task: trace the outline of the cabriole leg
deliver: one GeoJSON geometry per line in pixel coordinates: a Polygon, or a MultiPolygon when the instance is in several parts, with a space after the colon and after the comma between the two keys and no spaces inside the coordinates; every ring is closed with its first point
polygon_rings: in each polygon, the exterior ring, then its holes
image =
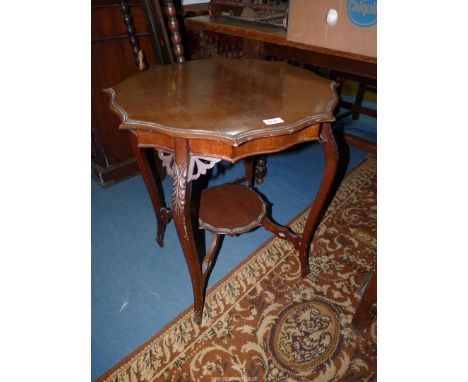
{"type": "Polygon", "coordinates": [[[156,171],[153,172],[148,161],[147,153],[147,149],[138,147],[138,140],[135,133],[131,132],[130,137],[132,148],[140,171],[142,175],[155,212],[157,223],[157,231],[156,240],[159,246],[162,247],[166,225],[169,219],[168,211],[165,207],[164,195],[162,189],[161,180],[159,179],[159,175],[155,175],[156,171]]]}
{"type": "Polygon", "coordinates": [[[201,268],[197,248],[194,237],[191,212],[190,193],[189,176],[188,172],[190,160],[188,141],[178,137],[175,141],[175,157],[172,172],[173,179],[172,206],[173,217],[176,229],[182,248],[191,278],[194,298],[194,321],[199,324],[202,322],[202,316],[204,300],[203,295],[203,282],[201,268]]]}
{"type": "Polygon", "coordinates": [[[318,224],[320,215],[324,208],[337,172],[338,154],[338,149],[335,141],[330,123],[323,123],[321,131],[321,140],[322,146],[325,156],[325,171],[316,197],[312,205],[307,219],[299,246],[299,257],[301,265],[301,272],[303,278],[309,273],[309,266],[308,261],[310,245],[311,242],[318,224]]]}

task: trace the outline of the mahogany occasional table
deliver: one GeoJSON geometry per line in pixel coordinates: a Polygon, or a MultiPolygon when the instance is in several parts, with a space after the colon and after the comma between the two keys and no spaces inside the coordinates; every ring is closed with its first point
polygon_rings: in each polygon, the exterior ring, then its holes
{"type": "Polygon", "coordinates": [[[121,118],[120,129],[129,129],[136,158],[155,211],[157,222],[157,243],[162,246],[166,224],[173,218],[191,278],[194,297],[194,321],[201,324],[206,277],[209,272],[222,235],[235,235],[249,231],[262,225],[279,237],[293,243],[300,259],[302,276],[307,276],[309,247],[318,222],[319,215],[329,193],[337,168],[338,153],[330,124],[334,119],[333,110],[339,100],[333,82],[307,71],[282,62],[219,59],[194,61],[154,67],[128,78],[116,86],[104,90],[111,96],[111,107],[121,118]],[[287,227],[276,224],[268,216],[266,202],[253,190],[253,175],[252,156],[276,152],[306,141],[318,141],[322,144],[326,160],[324,174],[316,197],[312,205],[302,234],[296,234],[287,227]],[[232,163],[245,158],[246,170],[244,181],[212,187],[202,191],[198,211],[191,209],[191,181],[197,179],[222,159],[232,163]],[[160,181],[148,162],[148,148],[156,150],[168,174],[173,176],[172,209],[167,209],[160,190],[160,181]],[[212,240],[202,262],[199,257],[193,229],[206,229],[212,233],[212,240]],[[193,213],[199,220],[194,222],[193,213]]]}

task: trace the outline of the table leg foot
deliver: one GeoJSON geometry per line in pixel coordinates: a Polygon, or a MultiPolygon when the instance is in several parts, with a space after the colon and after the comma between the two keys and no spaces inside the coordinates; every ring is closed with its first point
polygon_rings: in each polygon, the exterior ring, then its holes
{"type": "Polygon", "coordinates": [[[162,248],[164,245],[164,241],[165,225],[163,227],[159,227],[157,228],[157,232],[156,241],[158,245],[162,248]]]}
{"type": "Polygon", "coordinates": [[[200,325],[202,322],[202,311],[200,311],[194,310],[193,321],[198,324],[200,325]]]}
{"type": "Polygon", "coordinates": [[[337,172],[338,156],[338,149],[335,141],[330,123],[324,123],[321,130],[320,139],[325,156],[325,171],[315,199],[310,209],[308,217],[305,225],[300,244],[299,252],[299,256],[302,268],[301,273],[304,278],[309,272],[308,258],[309,256],[310,244],[312,240],[319,222],[319,219],[329,198],[331,189],[337,172]]]}
{"type": "Polygon", "coordinates": [[[157,226],[156,241],[158,245],[162,248],[164,245],[164,236],[167,224],[167,221],[164,221],[164,219],[160,213],[158,216],[157,214],[157,226]]]}

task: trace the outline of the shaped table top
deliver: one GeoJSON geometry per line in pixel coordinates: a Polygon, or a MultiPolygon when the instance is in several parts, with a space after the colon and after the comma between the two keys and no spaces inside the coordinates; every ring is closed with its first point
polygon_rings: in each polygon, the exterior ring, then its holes
{"type": "Polygon", "coordinates": [[[336,84],[309,71],[292,66],[282,62],[240,59],[212,59],[192,61],[170,65],[154,66],[125,80],[119,84],[105,90],[111,97],[111,107],[121,118],[120,129],[143,129],[178,137],[220,140],[236,146],[248,141],[259,138],[289,134],[316,123],[334,121],[333,110],[338,100],[338,95],[335,89],[336,84]]]}

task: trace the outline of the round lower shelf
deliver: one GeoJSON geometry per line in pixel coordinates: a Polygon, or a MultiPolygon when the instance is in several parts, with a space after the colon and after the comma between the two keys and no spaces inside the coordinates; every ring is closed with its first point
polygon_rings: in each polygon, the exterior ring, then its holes
{"type": "Polygon", "coordinates": [[[242,185],[224,184],[219,186],[215,186],[207,189],[202,192],[200,205],[199,220],[200,228],[206,229],[217,234],[222,234],[233,235],[247,232],[261,225],[266,214],[267,206],[260,196],[252,189],[242,185]]]}

